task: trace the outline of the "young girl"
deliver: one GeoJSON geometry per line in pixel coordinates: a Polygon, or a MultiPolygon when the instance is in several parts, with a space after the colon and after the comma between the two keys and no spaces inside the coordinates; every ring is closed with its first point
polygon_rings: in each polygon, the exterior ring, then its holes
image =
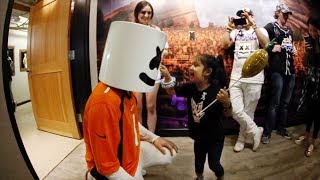
{"type": "Polygon", "coordinates": [[[215,58],[214,56],[201,54],[196,56],[190,68],[190,76],[191,82],[175,87],[175,78],[170,76],[167,68],[163,64],[160,68],[161,73],[164,78],[161,82],[162,87],[166,89],[167,93],[171,95],[175,94],[178,96],[186,97],[188,105],[188,115],[189,135],[194,141],[195,169],[197,177],[196,179],[202,180],[206,156],[208,153],[208,162],[210,169],[214,172],[218,179],[222,179],[224,174],[224,170],[220,162],[220,159],[224,143],[224,131],[222,123],[223,116],[226,109],[230,112],[231,104],[228,93],[225,89],[227,82],[222,58],[215,58]],[[215,99],[219,100],[203,112],[202,110],[209,105],[215,99]]]}

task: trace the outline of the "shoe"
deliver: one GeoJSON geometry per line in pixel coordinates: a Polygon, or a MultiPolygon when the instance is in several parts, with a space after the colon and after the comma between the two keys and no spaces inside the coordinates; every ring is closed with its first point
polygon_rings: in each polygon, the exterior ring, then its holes
{"type": "Polygon", "coordinates": [[[270,141],[271,136],[269,135],[263,135],[261,139],[261,142],[264,144],[268,144],[270,141]]]}
{"type": "Polygon", "coordinates": [[[312,155],[314,149],[314,145],[312,144],[310,145],[309,146],[306,151],[305,154],[308,158],[309,157],[312,155]]]}
{"type": "Polygon", "coordinates": [[[217,180],[224,180],[224,176],[220,176],[222,177],[217,177],[217,180]]]}
{"type": "Polygon", "coordinates": [[[147,174],[146,170],[142,169],[141,174],[142,172],[142,176],[145,176],[147,174]]]}
{"type": "Polygon", "coordinates": [[[253,137],[253,151],[256,151],[258,148],[260,144],[262,133],[263,135],[263,127],[258,127],[257,132],[256,131],[253,137]]]}
{"type": "Polygon", "coordinates": [[[198,176],[194,179],[197,180],[204,180],[204,176],[202,175],[196,175],[198,176]]]}
{"type": "Polygon", "coordinates": [[[282,136],[287,139],[291,139],[293,137],[291,137],[286,129],[281,129],[283,130],[278,130],[277,133],[278,134],[282,136]]]}
{"type": "Polygon", "coordinates": [[[238,139],[234,147],[234,151],[237,152],[239,152],[243,150],[244,148],[244,141],[238,139]]]}
{"type": "Polygon", "coordinates": [[[196,177],[195,180],[204,180],[203,176],[202,178],[196,177]]]}
{"type": "Polygon", "coordinates": [[[294,141],[294,142],[299,145],[303,143],[305,139],[305,136],[301,136],[294,141]]]}

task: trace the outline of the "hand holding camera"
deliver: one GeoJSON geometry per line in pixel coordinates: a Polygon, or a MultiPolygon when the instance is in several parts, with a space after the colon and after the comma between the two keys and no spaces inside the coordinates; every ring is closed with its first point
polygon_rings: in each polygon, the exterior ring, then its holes
{"type": "Polygon", "coordinates": [[[231,30],[235,29],[235,27],[234,22],[233,24],[234,18],[232,17],[228,17],[228,21],[227,28],[228,31],[233,31],[231,30]]]}

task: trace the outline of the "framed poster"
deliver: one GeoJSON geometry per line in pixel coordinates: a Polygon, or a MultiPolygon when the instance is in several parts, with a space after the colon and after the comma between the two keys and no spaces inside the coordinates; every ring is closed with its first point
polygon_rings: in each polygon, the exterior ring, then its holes
{"type": "Polygon", "coordinates": [[[26,71],[28,70],[27,63],[27,50],[25,49],[20,49],[19,53],[20,69],[21,72],[26,71]]]}
{"type": "MultiPolygon", "coordinates": [[[[258,26],[263,27],[273,21],[273,16],[279,0],[272,0],[267,3],[261,4],[251,1],[242,2],[234,0],[225,0],[223,4],[219,1],[205,0],[198,1],[194,0],[185,0],[181,4],[179,0],[163,0],[161,1],[152,1],[152,5],[155,13],[152,19],[152,24],[156,25],[166,33],[169,46],[167,55],[162,57],[162,64],[167,67],[172,76],[176,77],[177,84],[182,84],[190,82],[190,73],[189,68],[192,64],[193,58],[198,54],[206,54],[216,56],[223,55],[226,74],[230,77],[233,65],[234,49],[225,49],[221,40],[226,33],[227,16],[237,17],[236,12],[244,7],[248,7],[258,14],[255,18],[258,26]],[[207,7],[212,7],[223,10],[218,13],[207,7]],[[226,4],[232,4],[232,8],[227,7],[226,4]],[[264,12],[263,16],[258,13],[262,11],[264,12]]],[[[288,109],[288,126],[303,122],[306,111],[302,108],[300,112],[297,111],[300,101],[304,81],[307,73],[305,68],[302,63],[305,45],[303,37],[307,35],[308,29],[307,20],[309,16],[320,17],[318,11],[312,9],[317,5],[311,1],[286,0],[287,4],[291,10],[294,9],[294,16],[299,17],[303,17],[296,22],[288,21],[288,26],[291,26],[295,33],[293,39],[295,47],[298,51],[297,55],[294,59],[294,68],[296,76],[296,83],[292,97],[288,109]],[[294,4],[299,4],[302,8],[295,8],[294,4]]],[[[118,20],[135,22],[134,9],[139,0],[112,1],[98,0],[97,19],[97,62],[99,70],[110,25],[114,21],[118,20]]],[[[168,95],[164,89],[160,87],[157,96],[157,130],[185,130],[188,126],[188,103],[185,98],[168,95]]],[[[271,95],[269,90],[270,85],[270,80],[266,78],[261,91],[261,96],[254,115],[256,123],[263,126],[271,95]]],[[[238,123],[231,118],[227,120],[223,121],[225,129],[238,129],[238,123]]],[[[143,120],[147,120],[147,111],[143,112],[143,120]]]]}
{"type": "Polygon", "coordinates": [[[11,70],[11,76],[14,76],[15,74],[15,68],[14,53],[14,46],[8,46],[7,55],[7,59],[9,62],[9,63],[11,70]]]}

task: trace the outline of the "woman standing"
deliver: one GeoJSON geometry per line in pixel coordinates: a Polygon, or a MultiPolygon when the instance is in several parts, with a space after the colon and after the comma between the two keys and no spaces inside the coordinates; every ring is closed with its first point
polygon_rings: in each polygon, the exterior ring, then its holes
{"type": "MultiPolygon", "coordinates": [[[[145,92],[146,97],[147,119],[147,126],[150,131],[154,133],[156,128],[157,118],[156,103],[160,80],[161,76],[159,71],[159,74],[154,87],[153,91],[146,93],[145,92]]],[[[141,24],[152,27],[158,30],[162,30],[159,27],[154,25],[150,22],[153,17],[154,13],[152,5],[147,1],[140,1],[136,6],[134,12],[134,14],[135,22],[141,24]]],[[[138,103],[138,110],[139,110],[138,114],[140,123],[143,124],[142,121],[143,99],[143,93],[136,93],[136,95],[138,103]]]]}
{"type": "Polygon", "coordinates": [[[300,144],[304,141],[308,142],[308,148],[306,149],[305,154],[308,158],[312,155],[314,148],[315,142],[317,138],[319,132],[320,126],[320,121],[318,117],[315,118],[313,115],[317,113],[320,102],[319,96],[320,94],[320,84],[319,86],[320,78],[320,29],[319,20],[313,19],[314,18],[309,18],[307,23],[308,25],[309,36],[305,37],[305,51],[306,49],[304,60],[308,70],[302,93],[302,98],[301,96],[300,102],[299,109],[305,102],[307,107],[306,118],[306,130],[304,134],[294,141],[296,144],[300,144]],[[310,137],[310,133],[312,124],[314,124],[312,136],[310,143],[308,141],[310,137]]]}

